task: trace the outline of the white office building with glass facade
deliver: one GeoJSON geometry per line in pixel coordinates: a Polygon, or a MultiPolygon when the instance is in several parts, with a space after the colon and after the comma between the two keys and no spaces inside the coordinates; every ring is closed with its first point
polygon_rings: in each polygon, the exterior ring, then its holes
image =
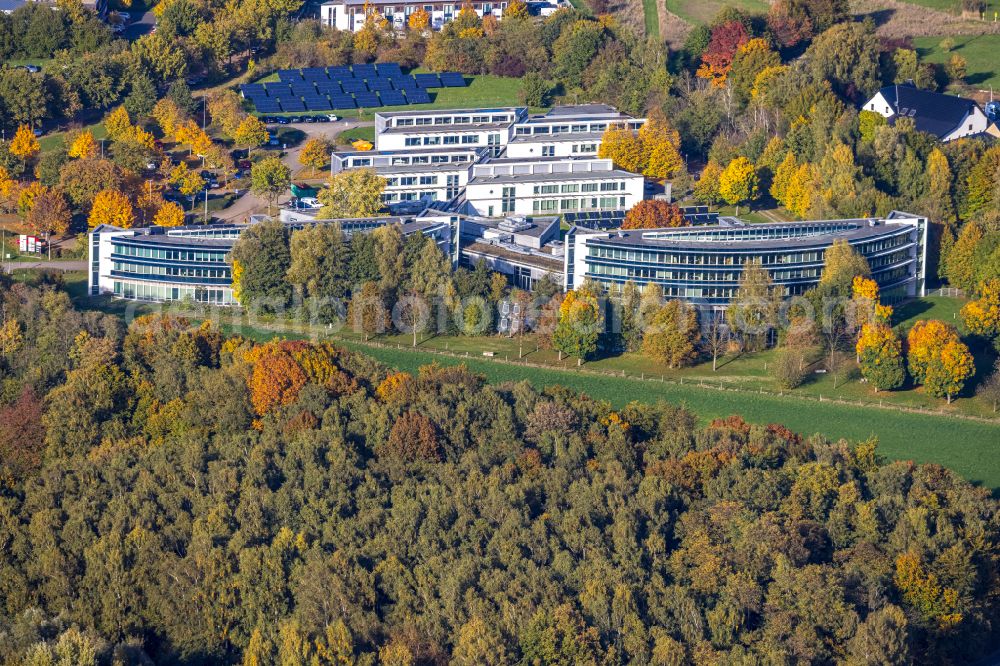
{"type": "Polygon", "coordinates": [[[628,280],[642,288],[651,283],[658,284],[667,298],[681,298],[703,306],[724,306],[734,298],[746,261],[759,261],[785,297],[800,295],[817,285],[824,266],[825,252],[836,240],[844,240],[867,259],[884,301],[891,302],[924,294],[928,222],[926,218],[895,211],[885,218],[750,224],[731,218],[722,218],[719,224],[684,228],[599,232],[575,226],[567,234],[564,261],[564,286],[569,289],[578,288],[588,279],[604,286],[611,293],[619,292],[628,280]]]}

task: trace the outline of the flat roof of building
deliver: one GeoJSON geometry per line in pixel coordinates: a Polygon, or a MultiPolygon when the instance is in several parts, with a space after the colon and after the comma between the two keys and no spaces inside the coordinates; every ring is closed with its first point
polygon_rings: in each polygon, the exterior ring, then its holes
{"type": "Polygon", "coordinates": [[[483,146],[464,144],[457,145],[437,146],[426,147],[418,146],[399,149],[379,150],[373,150],[333,151],[332,156],[408,156],[414,154],[423,155],[469,153],[473,153],[487,150],[483,146]]]}
{"type": "Polygon", "coordinates": [[[602,232],[597,234],[587,233],[580,234],[601,243],[621,246],[731,251],[741,249],[794,249],[829,245],[841,239],[853,242],[876,238],[899,231],[909,219],[903,218],[892,220],[878,219],[873,226],[870,219],[855,219],[756,224],[725,224],[691,227],[602,232]],[[779,229],[802,229],[801,235],[750,237],[754,231],[775,230],[779,229]],[[720,240],[707,240],[703,237],[718,235],[720,240]],[[742,232],[746,232],[746,238],[736,238],[742,232]],[[807,231],[811,227],[816,227],[815,231],[807,231]]]}
{"type": "Polygon", "coordinates": [[[526,112],[526,107],[485,107],[483,108],[430,109],[424,109],[408,111],[376,112],[375,115],[387,118],[419,116],[452,115],[454,114],[479,113],[513,112],[515,113],[526,112]]]}
{"type": "Polygon", "coordinates": [[[510,141],[510,143],[552,143],[595,140],[601,140],[603,132],[564,132],[555,134],[516,134],[510,141]]]}
{"type": "MultiPolygon", "coordinates": [[[[638,176],[629,172],[614,169],[606,170],[571,172],[551,172],[532,174],[501,174],[490,176],[476,176],[469,180],[469,185],[479,185],[492,183],[543,182],[558,182],[576,180],[602,180],[612,178],[629,178],[638,176]]],[[[593,193],[595,195],[603,194],[605,196],[617,195],[617,192],[593,193]]]]}
{"type": "Polygon", "coordinates": [[[477,241],[463,246],[462,251],[482,255],[499,257],[515,263],[519,263],[550,271],[563,271],[564,265],[562,258],[544,254],[539,251],[518,251],[503,245],[499,245],[481,241],[477,241]]]}
{"type": "Polygon", "coordinates": [[[379,134],[450,134],[463,132],[484,131],[507,129],[513,124],[513,121],[502,123],[493,123],[433,125],[399,126],[385,127],[379,134]]]}
{"type": "Polygon", "coordinates": [[[584,103],[586,104],[568,105],[559,105],[555,106],[546,113],[537,117],[541,118],[545,117],[556,118],[566,116],[597,115],[615,114],[631,118],[611,105],[600,103],[584,103]]]}

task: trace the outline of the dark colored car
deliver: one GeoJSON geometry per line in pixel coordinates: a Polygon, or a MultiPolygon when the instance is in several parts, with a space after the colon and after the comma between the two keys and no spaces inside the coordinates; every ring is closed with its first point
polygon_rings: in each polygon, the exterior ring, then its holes
{"type": "Polygon", "coordinates": [[[248,159],[241,159],[237,163],[238,168],[245,170],[249,170],[252,166],[252,162],[248,159]]]}
{"type": "Polygon", "coordinates": [[[289,124],[290,120],[288,117],[278,117],[276,120],[278,124],[283,124],[281,125],[289,124]]]}
{"type": "Polygon", "coordinates": [[[313,122],[326,123],[331,122],[329,118],[325,115],[318,115],[311,118],[313,118],[313,122]]]}

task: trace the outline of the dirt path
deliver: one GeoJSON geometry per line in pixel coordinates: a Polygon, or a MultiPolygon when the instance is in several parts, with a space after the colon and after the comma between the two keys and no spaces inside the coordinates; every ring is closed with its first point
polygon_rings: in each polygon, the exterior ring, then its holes
{"type": "Polygon", "coordinates": [[[673,50],[678,50],[682,48],[687,37],[693,26],[666,9],[666,4],[665,0],[658,0],[658,6],[657,6],[659,18],[661,39],[673,50]]]}

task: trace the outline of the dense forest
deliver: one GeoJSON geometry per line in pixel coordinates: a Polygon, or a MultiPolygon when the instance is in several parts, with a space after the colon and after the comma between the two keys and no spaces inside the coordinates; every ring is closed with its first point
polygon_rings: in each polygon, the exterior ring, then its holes
{"type": "Polygon", "coordinates": [[[562,664],[967,663],[996,644],[998,511],[996,500],[941,467],[880,460],[875,442],[836,442],[796,434],[781,426],[748,424],[736,416],[703,425],[688,411],[668,404],[632,404],[621,410],[558,387],[539,390],[525,383],[492,386],[463,368],[424,367],[417,376],[392,372],[367,358],[324,343],[281,341],[258,344],[176,318],[145,317],[127,327],[109,315],[75,312],[66,294],[50,287],[3,284],[0,376],[0,664],[562,664]]]}

